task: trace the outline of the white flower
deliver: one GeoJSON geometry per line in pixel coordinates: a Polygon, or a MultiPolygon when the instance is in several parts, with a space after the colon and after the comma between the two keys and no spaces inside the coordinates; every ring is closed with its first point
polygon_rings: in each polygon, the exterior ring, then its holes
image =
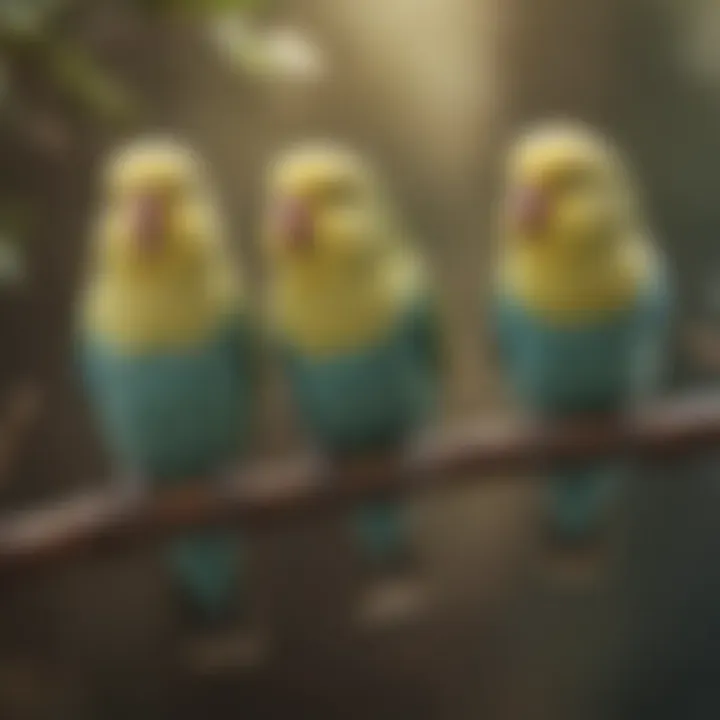
{"type": "Polygon", "coordinates": [[[314,81],[322,79],[325,75],[326,65],[322,52],[305,34],[290,26],[278,26],[264,29],[246,15],[234,13],[218,16],[212,20],[209,27],[210,39],[223,59],[244,72],[271,80],[314,81]]]}

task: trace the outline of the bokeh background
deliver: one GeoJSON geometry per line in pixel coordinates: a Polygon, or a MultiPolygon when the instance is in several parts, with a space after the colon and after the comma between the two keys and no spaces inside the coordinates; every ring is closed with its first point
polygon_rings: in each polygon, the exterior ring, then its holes
{"type": "MultiPolygon", "coordinates": [[[[29,385],[39,396],[39,411],[3,464],[1,503],[6,510],[107,481],[108,466],[82,398],[71,361],[73,300],[82,268],[98,164],[111,145],[138,132],[168,130],[181,134],[208,158],[237,243],[254,279],[259,178],[268,159],[293,140],[326,135],[346,140],[380,162],[399,206],[431,259],[442,289],[450,350],[446,410],[448,420],[506,411],[488,351],[478,341],[477,315],[491,255],[490,220],[497,164],[505,142],[523,123],[550,115],[575,115],[613,134],[632,159],[657,233],[677,273],[680,329],[696,318],[716,320],[720,298],[714,291],[720,218],[720,11],[713,0],[287,0],[263,9],[262,23],[288,22],[310,35],[322,51],[327,73],[320,82],[262,78],[219,56],[206,31],[209,15],[227,2],[4,0],[0,4],[0,240],[24,265],[21,280],[0,289],[0,398],[11,412],[16,391],[29,385]]],[[[275,628],[277,646],[269,664],[256,672],[215,679],[187,677],[174,658],[168,592],[151,548],[50,571],[22,585],[0,588],[0,717],[87,720],[225,717],[383,719],[685,718],[717,716],[720,674],[718,562],[720,493],[709,458],[688,458],[670,467],[647,467],[629,491],[622,540],[590,589],[570,594],[544,581],[545,558],[533,535],[532,510],[537,488],[521,478],[492,481],[416,503],[437,597],[434,614],[417,626],[365,636],[350,624],[350,607],[360,582],[337,517],[297,525],[255,539],[257,588],[275,628]]],[[[270,377],[262,452],[276,456],[297,450],[297,431],[270,377]]],[[[711,382],[688,363],[680,331],[676,346],[675,387],[711,382]]]]}

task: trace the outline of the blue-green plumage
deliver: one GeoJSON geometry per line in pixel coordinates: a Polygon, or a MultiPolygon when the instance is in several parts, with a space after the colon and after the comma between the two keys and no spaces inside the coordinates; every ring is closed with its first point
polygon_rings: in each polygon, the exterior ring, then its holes
{"type": "MultiPolygon", "coordinates": [[[[515,394],[528,410],[542,418],[559,419],[577,414],[617,411],[658,389],[666,355],[670,309],[669,292],[666,278],[659,276],[646,286],[627,307],[592,323],[554,325],[541,318],[508,293],[499,295],[496,307],[496,325],[501,358],[515,394]]],[[[590,530],[599,519],[621,475],[622,465],[607,463],[566,467],[552,478],[550,514],[558,530],[568,533],[580,533],[590,530]]]]}
{"type": "MultiPolygon", "coordinates": [[[[319,356],[305,354],[292,346],[285,349],[288,373],[296,405],[303,423],[313,441],[326,453],[332,456],[365,455],[398,447],[427,422],[436,407],[439,377],[435,320],[431,305],[426,299],[418,299],[394,324],[384,337],[370,346],[351,351],[319,356]]],[[[371,557],[383,560],[403,551],[405,542],[404,521],[400,507],[391,502],[362,507],[357,518],[357,527],[361,543],[371,557]]]]}
{"type": "MultiPolygon", "coordinates": [[[[125,472],[138,474],[159,486],[201,478],[225,469],[242,448],[248,432],[252,387],[250,367],[251,345],[247,324],[241,319],[233,318],[200,344],[191,348],[151,352],[125,351],[109,344],[101,338],[86,334],[82,340],[81,355],[88,388],[99,419],[106,443],[115,461],[125,472]]],[[[200,534],[178,540],[170,548],[170,561],[180,582],[200,609],[212,614],[224,612],[237,579],[238,549],[236,540],[222,532],[200,534]]]]}

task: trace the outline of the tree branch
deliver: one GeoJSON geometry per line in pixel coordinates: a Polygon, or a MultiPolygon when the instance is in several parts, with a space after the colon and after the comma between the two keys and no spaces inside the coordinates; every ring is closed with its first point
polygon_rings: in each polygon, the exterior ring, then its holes
{"type": "Polygon", "coordinates": [[[255,464],[238,473],[234,481],[220,488],[198,483],[152,496],[110,490],[68,499],[45,508],[19,512],[0,521],[0,572],[22,571],[123,548],[191,528],[227,522],[266,527],[336,509],[376,495],[412,492],[421,489],[442,489],[519,472],[538,472],[553,463],[625,453],[655,458],[686,454],[693,450],[720,444],[720,395],[683,398],[649,406],[631,417],[590,419],[562,426],[544,427],[489,421],[473,428],[449,430],[394,458],[377,458],[341,467],[322,466],[300,461],[255,464]]]}

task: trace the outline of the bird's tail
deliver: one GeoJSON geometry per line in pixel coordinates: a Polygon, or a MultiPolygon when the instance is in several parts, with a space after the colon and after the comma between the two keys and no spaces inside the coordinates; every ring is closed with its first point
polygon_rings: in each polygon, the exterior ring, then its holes
{"type": "Polygon", "coordinates": [[[206,620],[218,619],[230,613],[240,590],[242,550],[239,540],[235,535],[225,531],[205,531],[174,540],[168,550],[168,562],[179,589],[192,608],[206,620]]]}
{"type": "Polygon", "coordinates": [[[354,520],[355,535],[365,561],[372,565],[391,566],[405,561],[410,553],[410,548],[407,509],[404,503],[388,500],[365,504],[355,511],[354,520]]]}
{"type": "Polygon", "coordinates": [[[628,468],[623,463],[610,461],[591,465],[569,466],[557,471],[549,479],[546,515],[551,532],[568,541],[580,541],[601,530],[613,506],[628,468]]]}

